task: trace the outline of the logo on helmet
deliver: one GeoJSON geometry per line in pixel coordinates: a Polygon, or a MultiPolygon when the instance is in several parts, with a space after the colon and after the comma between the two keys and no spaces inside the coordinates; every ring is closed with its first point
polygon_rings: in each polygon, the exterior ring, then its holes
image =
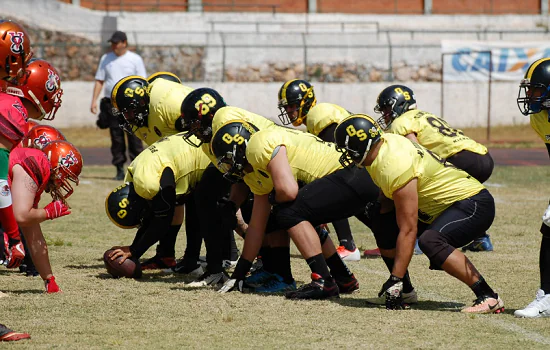
{"type": "Polygon", "coordinates": [[[11,44],[12,43],[10,48],[12,52],[18,54],[22,54],[24,50],[23,47],[24,37],[24,33],[22,32],[16,32],[12,31],[7,33],[10,35],[11,44]]]}
{"type": "Polygon", "coordinates": [[[48,80],[47,80],[45,85],[46,89],[48,92],[52,92],[56,90],[58,88],[59,84],[59,77],[55,72],[50,69],[48,69],[48,80]]]}
{"type": "Polygon", "coordinates": [[[34,145],[38,146],[41,150],[43,148],[52,141],[48,136],[46,132],[44,132],[44,133],[33,140],[34,145]]]}
{"type": "Polygon", "coordinates": [[[73,151],[70,151],[67,155],[63,157],[59,160],[59,164],[64,167],[66,168],[70,168],[72,165],[77,164],[78,164],[78,160],[74,154],[73,151]]]}

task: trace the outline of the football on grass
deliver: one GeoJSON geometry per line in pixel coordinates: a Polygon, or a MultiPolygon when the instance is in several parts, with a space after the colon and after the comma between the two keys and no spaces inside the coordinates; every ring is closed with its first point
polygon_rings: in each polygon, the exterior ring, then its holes
{"type": "Polygon", "coordinates": [[[123,258],[119,257],[113,261],[109,256],[113,250],[110,249],[105,252],[103,257],[104,263],[108,273],[117,278],[121,277],[132,278],[140,278],[142,275],[142,271],[140,263],[136,260],[131,258],[127,259],[121,264],[119,262],[123,258]]]}

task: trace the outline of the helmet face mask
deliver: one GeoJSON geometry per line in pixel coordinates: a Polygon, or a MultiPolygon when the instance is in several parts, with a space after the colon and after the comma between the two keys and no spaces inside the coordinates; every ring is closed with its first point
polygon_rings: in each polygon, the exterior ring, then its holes
{"type": "Polygon", "coordinates": [[[278,116],[283,125],[291,125],[298,126],[303,124],[311,108],[316,105],[316,99],[313,87],[308,81],[295,79],[285,82],[280,89],[278,95],[279,101],[278,106],[280,113],[278,116]]]}
{"type": "Polygon", "coordinates": [[[414,93],[411,89],[403,85],[392,85],[382,90],[377,99],[377,104],[374,109],[375,113],[383,115],[376,121],[383,130],[387,130],[391,125],[394,120],[409,110],[416,108],[416,102],[414,93]]]}
{"type": "Polygon", "coordinates": [[[520,82],[517,100],[517,104],[520,111],[523,115],[535,114],[550,109],[550,58],[542,58],[532,63],[527,70],[524,77],[520,82]]]}
{"type": "Polygon", "coordinates": [[[149,83],[143,77],[135,76],[128,76],[117,82],[113,88],[111,95],[111,99],[113,107],[113,115],[117,116],[121,128],[126,132],[133,135],[137,129],[147,125],[147,120],[149,113],[149,104],[150,100],[149,91],[149,83]]]}
{"type": "Polygon", "coordinates": [[[246,164],[246,159],[244,154],[245,148],[238,156],[237,145],[233,145],[233,150],[228,152],[224,155],[217,157],[218,163],[218,168],[224,172],[223,177],[233,183],[240,182],[245,175],[244,168],[246,164]]]}
{"type": "Polygon", "coordinates": [[[252,124],[239,120],[234,120],[228,122],[220,127],[220,129],[216,132],[212,138],[211,147],[212,153],[216,156],[218,168],[222,170],[225,178],[232,182],[239,182],[245,175],[245,168],[248,164],[246,157],[246,148],[251,136],[258,131],[257,127],[252,124]]]}
{"type": "Polygon", "coordinates": [[[550,109],[549,87],[548,87],[543,84],[539,83],[531,84],[528,79],[523,79],[520,84],[517,101],[518,107],[522,114],[526,115],[539,113],[543,110],[547,110],[550,109]]]}
{"type": "Polygon", "coordinates": [[[181,113],[184,125],[183,129],[185,133],[184,139],[187,143],[195,147],[199,147],[203,143],[210,143],[212,139],[212,120],[216,112],[227,105],[222,97],[217,91],[210,88],[199,88],[188,94],[182,103],[181,108],[181,113]],[[195,136],[199,141],[197,144],[190,136],[195,136]]]}

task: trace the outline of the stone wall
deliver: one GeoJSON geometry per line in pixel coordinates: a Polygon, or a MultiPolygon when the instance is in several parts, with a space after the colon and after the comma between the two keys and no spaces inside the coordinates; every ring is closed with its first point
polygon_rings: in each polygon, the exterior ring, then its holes
{"type": "Polygon", "coordinates": [[[402,82],[407,81],[425,81],[430,82],[437,81],[441,81],[441,63],[432,63],[420,66],[415,66],[409,65],[404,62],[398,62],[392,67],[391,71],[385,68],[376,67],[364,64],[346,63],[340,63],[332,64],[320,63],[308,65],[306,70],[304,64],[286,64],[280,63],[267,63],[260,65],[253,65],[244,67],[240,66],[232,66],[226,67],[224,76],[226,82],[281,82],[300,77],[315,82],[353,83],[366,82],[398,81],[402,82]]]}
{"type": "MultiPolygon", "coordinates": [[[[17,20],[27,31],[31,38],[34,57],[44,59],[50,62],[59,70],[62,81],[93,81],[101,55],[109,50],[108,44],[99,45],[85,38],[56,31],[43,30],[19,20],[17,20]]],[[[130,49],[139,53],[143,58],[147,72],[152,73],[158,71],[169,71],[179,76],[183,81],[204,81],[204,69],[203,64],[205,52],[205,47],[173,46],[141,46],[139,47],[130,47],[130,49]]]]}

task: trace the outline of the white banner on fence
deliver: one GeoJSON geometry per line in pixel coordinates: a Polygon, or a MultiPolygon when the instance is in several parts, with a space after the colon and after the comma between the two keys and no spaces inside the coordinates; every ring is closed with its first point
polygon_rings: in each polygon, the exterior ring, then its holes
{"type": "Polygon", "coordinates": [[[550,42],[545,41],[533,42],[472,41],[450,40],[442,40],[443,66],[443,79],[446,81],[487,81],[490,69],[492,73],[492,80],[520,82],[531,62],[543,57],[550,57],[550,42]]]}

